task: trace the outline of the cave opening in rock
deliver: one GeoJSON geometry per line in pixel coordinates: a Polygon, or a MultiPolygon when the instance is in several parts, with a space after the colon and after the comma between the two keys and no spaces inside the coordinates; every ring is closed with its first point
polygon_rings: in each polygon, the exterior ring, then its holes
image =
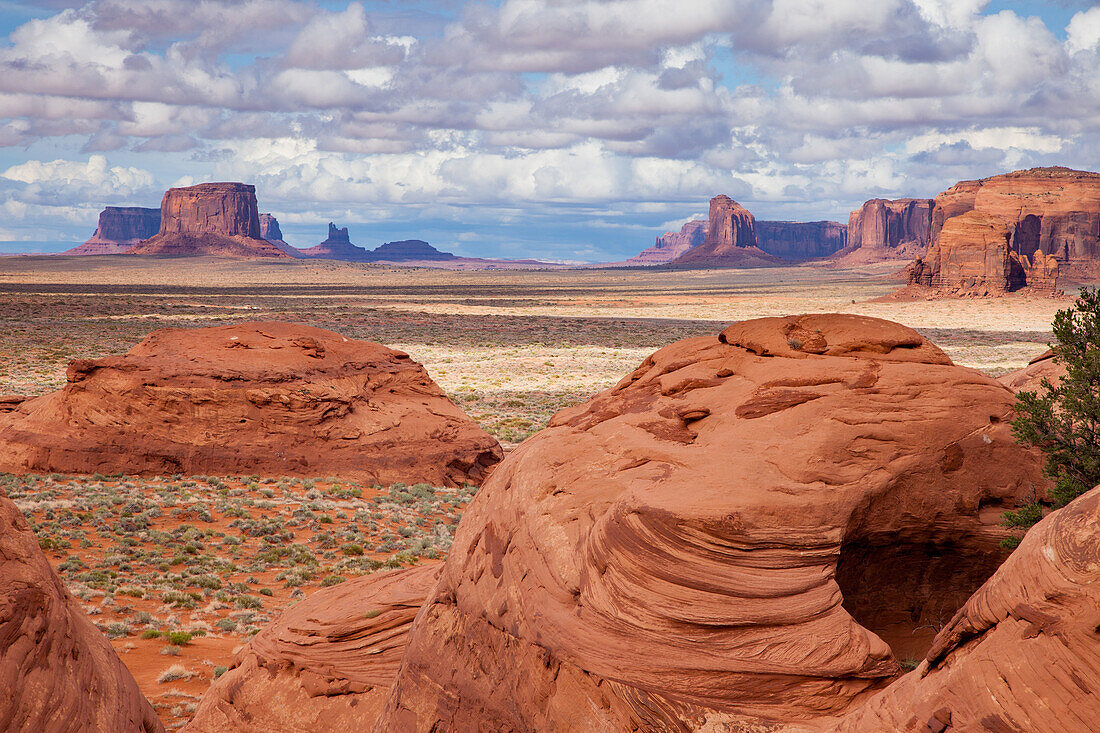
{"type": "Polygon", "coordinates": [[[842,545],[835,578],[843,595],[842,605],[857,623],[876,634],[888,644],[899,661],[922,659],[934,637],[977,588],[989,578],[1003,560],[1003,553],[995,548],[984,550],[959,544],[935,544],[901,540],[890,542],[859,539],[842,545]]]}

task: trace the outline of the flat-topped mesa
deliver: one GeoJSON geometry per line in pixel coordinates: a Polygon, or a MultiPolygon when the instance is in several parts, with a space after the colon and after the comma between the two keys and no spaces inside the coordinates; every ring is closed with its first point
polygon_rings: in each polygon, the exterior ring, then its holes
{"type": "Polygon", "coordinates": [[[655,265],[668,263],[693,248],[703,243],[706,235],[708,223],[705,219],[686,222],[678,232],[667,231],[662,235],[656,238],[653,246],[644,250],[636,256],[627,260],[622,264],[633,265],[655,265]]]}
{"type": "Polygon", "coordinates": [[[393,262],[428,261],[439,261],[455,259],[455,255],[449,252],[440,251],[423,240],[413,240],[390,241],[369,252],[372,261],[393,262]]]}
{"type": "Polygon", "coordinates": [[[711,199],[707,230],[703,243],[689,250],[668,264],[677,267],[738,267],[770,266],[780,264],[781,260],[761,250],[758,245],[754,216],[746,209],[726,195],[720,195],[711,199]]]}
{"type": "Polygon", "coordinates": [[[371,261],[369,250],[351,243],[348,227],[337,227],[332,221],[328,225],[328,237],[318,245],[300,250],[301,256],[307,258],[353,261],[371,261]]]}
{"type": "Polygon", "coordinates": [[[265,239],[275,245],[285,253],[293,257],[300,257],[301,253],[295,248],[284,241],[280,226],[275,216],[269,213],[260,213],[259,216],[261,238],[265,239]]]}
{"type": "Polygon", "coordinates": [[[847,246],[837,253],[837,257],[854,264],[897,259],[906,259],[924,255],[930,243],[933,199],[904,198],[895,200],[873,199],[866,202],[857,210],[851,212],[847,230],[848,239],[847,246]]]}
{"type": "Polygon", "coordinates": [[[756,231],[759,248],[769,254],[786,260],[797,261],[827,257],[843,249],[847,244],[847,226],[833,221],[798,222],[784,221],[768,221],[756,220],[756,231]]]}
{"type": "Polygon", "coordinates": [[[157,234],[160,228],[161,214],[160,209],[136,207],[121,207],[107,206],[99,215],[98,226],[91,238],[79,246],[62,253],[66,255],[92,255],[119,254],[127,251],[140,242],[157,234]]]}
{"type": "Polygon", "coordinates": [[[156,235],[129,250],[129,254],[152,255],[215,255],[241,257],[288,257],[278,247],[262,238],[254,186],[241,183],[224,182],[199,184],[191,187],[169,189],[162,200],[160,229],[156,235]]]}
{"type": "Polygon", "coordinates": [[[977,180],[959,182],[936,197],[931,229],[931,245],[927,257],[915,261],[910,271],[910,282],[924,284],[947,294],[981,293],[986,290],[956,277],[957,271],[944,269],[944,263],[961,257],[956,251],[968,252],[974,263],[960,274],[969,274],[977,265],[977,258],[985,259],[987,271],[998,270],[1006,258],[1014,262],[1008,266],[1022,271],[1022,275],[1007,282],[1005,287],[991,286],[986,294],[998,294],[1026,287],[1030,292],[1056,293],[1059,273],[1088,278],[1100,273],[1100,174],[1061,167],[1028,169],[977,180]],[[989,252],[979,254],[976,242],[966,235],[976,219],[972,216],[961,224],[954,221],[971,214],[994,218],[999,221],[1008,235],[1005,247],[994,241],[989,252]]]}

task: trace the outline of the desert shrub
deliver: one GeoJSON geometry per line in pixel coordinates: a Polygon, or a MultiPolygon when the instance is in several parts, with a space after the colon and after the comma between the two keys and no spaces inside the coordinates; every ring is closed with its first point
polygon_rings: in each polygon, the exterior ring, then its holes
{"type": "Polygon", "coordinates": [[[214,679],[217,679],[228,671],[226,666],[220,665],[214,666],[213,675],[214,679]]]}
{"type": "Polygon", "coordinates": [[[1057,385],[1044,378],[1037,392],[1024,391],[1017,394],[1016,417],[1012,423],[1013,434],[1022,444],[1038,447],[1045,455],[1044,474],[1054,482],[1045,497],[1037,496],[1015,511],[1004,513],[1004,524],[1017,532],[1004,543],[1009,546],[1018,545],[1024,532],[1041,519],[1045,508],[1058,509],[1100,483],[1100,389],[1100,290],[1083,288],[1073,307],[1056,312],[1052,326],[1055,342],[1051,344],[1055,363],[1065,366],[1066,374],[1057,385]]]}
{"type": "Polygon", "coordinates": [[[188,644],[193,637],[193,634],[189,632],[179,631],[170,631],[164,634],[164,639],[171,644],[177,646],[183,646],[188,644]]]}
{"type": "Polygon", "coordinates": [[[345,582],[346,578],[336,574],[332,574],[325,577],[320,583],[321,587],[328,587],[345,582]]]}
{"type": "Polygon", "coordinates": [[[157,681],[163,683],[184,679],[189,679],[193,674],[180,664],[176,664],[167,668],[158,676],[157,681]]]}
{"type": "Polygon", "coordinates": [[[155,638],[159,638],[162,634],[160,631],[153,629],[145,629],[141,634],[141,638],[146,640],[155,638]]]}

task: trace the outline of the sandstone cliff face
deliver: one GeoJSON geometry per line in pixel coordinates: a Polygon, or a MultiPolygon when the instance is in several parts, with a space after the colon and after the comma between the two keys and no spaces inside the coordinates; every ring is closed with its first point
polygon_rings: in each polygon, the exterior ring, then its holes
{"type": "Polygon", "coordinates": [[[868,201],[858,210],[851,212],[847,229],[848,241],[846,248],[838,253],[843,260],[855,264],[897,259],[905,259],[924,255],[930,243],[933,201],[929,199],[901,199],[895,200],[873,199],[868,201]]]}
{"type": "Polygon", "coordinates": [[[849,710],[898,673],[897,656],[924,656],[934,632],[1001,563],[999,513],[1043,483],[1038,456],[1021,448],[1011,436],[1012,393],[974,370],[955,367],[944,354],[913,331],[897,324],[849,315],[815,315],[739,322],[715,337],[689,339],[657,351],[616,387],[555,416],[547,429],[522,443],[493,473],[465,514],[439,580],[413,625],[405,657],[376,731],[692,730],[711,715],[744,725],[804,721],[849,710]]]}
{"type": "Polygon", "coordinates": [[[285,253],[293,257],[300,257],[301,253],[295,248],[284,241],[280,226],[275,216],[269,213],[259,213],[260,234],[261,238],[269,241],[285,253]]]}
{"type": "Polygon", "coordinates": [[[342,260],[351,261],[370,261],[370,254],[365,248],[352,244],[347,227],[337,227],[331,221],[328,226],[328,235],[326,239],[313,247],[300,250],[301,256],[307,258],[342,260]]]}
{"type": "Polygon", "coordinates": [[[250,474],[312,476],[321,472],[385,484],[396,482],[454,485],[480,482],[488,468],[501,459],[501,446],[458,408],[407,354],[312,327],[282,323],[249,323],[211,328],[157,330],[123,356],[71,362],[66,386],[59,392],[19,403],[14,411],[0,414],[0,470],[14,472],[246,475],[250,474]]]}
{"type": "Polygon", "coordinates": [[[40,549],[37,538],[15,505],[0,495],[0,678],[0,730],[42,733],[69,733],[76,730],[163,733],[164,727],[107,640],[84,613],[79,602],[70,595],[40,549]]]}
{"type": "Polygon", "coordinates": [[[991,288],[990,295],[1026,287],[1038,293],[1056,293],[1059,273],[1085,277],[1100,273],[1100,174],[1058,167],[1023,170],[979,180],[959,182],[936,197],[932,225],[933,248],[943,250],[934,255],[930,249],[927,261],[915,263],[911,282],[935,282],[935,289],[951,293],[971,291],[967,284],[936,272],[936,261],[951,257],[950,253],[961,246],[969,248],[958,240],[959,227],[951,227],[952,221],[968,214],[978,214],[1000,220],[1008,232],[1008,253],[1023,272],[1022,281],[1003,289],[991,288]]]}
{"type": "Polygon", "coordinates": [[[920,665],[838,723],[825,726],[825,730],[840,732],[895,731],[1029,731],[1037,733],[1096,730],[1100,714],[1100,646],[1097,642],[1100,609],[1100,489],[1094,489],[1062,509],[1052,513],[1028,532],[1021,545],[941,630],[920,665]]]}
{"type": "Polygon", "coordinates": [[[759,249],[754,218],[750,212],[726,195],[720,195],[711,199],[707,230],[703,243],[691,249],[668,264],[678,267],[749,267],[781,264],[781,260],[759,249]]]}
{"type": "Polygon", "coordinates": [[[160,230],[155,236],[130,249],[127,254],[154,255],[211,255],[253,257],[285,257],[289,255],[261,237],[260,225],[254,186],[238,183],[206,183],[185,188],[169,189],[162,200],[160,230]]]}
{"type": "Polygon", "coordinates": [[[321,590],[294,605],[254,637],[236,656],[229,669],[204,695],[194,718],[185,728],[185,733],[272,733],[310,731],[369,731],[376,721],[396,676],[413,620],[438,577],[442,565],[430,564],[407,569],[376,573],[321,590]]]}
{"type": "Polygon", "coordinates": [[[994,295],[1015,291],[1031,284],[1036,291],[1054,292],[1060,266],[1055,257],[1036,250],[1031,257],[1013,250],[1013,232],[1001,217],[972,210],[947,219],[937,234],[937,239],[925,258],[918,258],[910,268],[909,282],[928,286],[939,292],[956,295],[994,295]]]}
{"type": "Polygon", "coordinates": [[[827,257],[843,249],[847,244],[847,226],[832,221],[802,222],[772,221],[756,221],[756,231],[759,248],[769,254],[786,260],[797,261],[827,257]]]}
{"type": "Polygon", "coordinates": [[[643,251],[636,256],[627,260],[622,264],[633,265],[655,265],[668,263],[704,241],[708,223],[702,219],[685,223],[679,232],[665,232],[662,236],[657,237],[653,246],[643,251]]]}
{"type": "Polygon", "coordinates": [[[157,234],[160,227],[161,210],[136,207],[114,207],[108,206],[100,213],[98,227],[91,238],[79,246],[62,253],[66,255],[91,255],[118,254],[126,251],[138,243],[157,234]]]}

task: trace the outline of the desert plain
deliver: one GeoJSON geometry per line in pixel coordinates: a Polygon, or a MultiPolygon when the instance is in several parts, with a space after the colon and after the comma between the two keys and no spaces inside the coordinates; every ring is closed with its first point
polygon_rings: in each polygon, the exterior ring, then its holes
{"type": "MultiPolygon", "coordinates": [[[[0,259],[0,395],[39,395],[63,386],[69,360],[123,353],[154,330],[271,320],[302,323],[406,351],[476,421],[508,450],[545,426],[554,413],[613,385],[656,349],[687,336],[714,335],[731,322],[766,316],[835,312],[880,317],[910,326],[942,348],[955,363],[996,377],[1020,368],[1048,347],[1051,319],[1070,296],[892,300],[904,261],[849,268],[814,265],[753,269],[692,270],[630,269],[444,271],[325,261],[96,257],[21,257],[0,259]]],[[[369,486],[337,476],[54,476],[0,476],[5,492],[28,517],[52,565],[113,645],[169,730],[189,720],[203,691],[228,665],[235,650],[290,604],[326,586],[382,568],[408,566],[445,557],[463,509],[476,491],[473,487],[369,486]]]]}

